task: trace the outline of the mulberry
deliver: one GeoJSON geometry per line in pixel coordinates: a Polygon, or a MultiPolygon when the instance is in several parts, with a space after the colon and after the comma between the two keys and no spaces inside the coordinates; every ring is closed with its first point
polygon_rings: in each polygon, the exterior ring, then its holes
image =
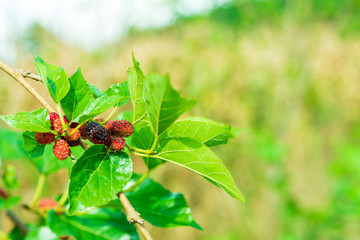
{"type": "Polygon", "coordinates": [[[112,136],[116,136],[127,137],[131,136],[134,130],[134,128],[132,124],[128,121],[124,120],[120,120],[118,121],[112,121],[111,123],[107,124],[107,128],[108,128],[112,136]]]}
{"type": "Polygon", "coordinates": [[[43,144],[49,144],[53,142],[55,137],[55,135],[51,133],[46,133],[36,132],[35,134],[35,138],[38,143],[43,144]]]}
{"type": "Polygon", "coordinates": [[[69,155],[69,150],[70,152],[69,145],[64,139],[60,139],[56,141],[53,147],[53,152],[56,158],[58,158],[60,160],[65,160],[69,155]]]}
{"type": "Polygon", "coordinates": [[[111,143],[111,138],[109,133],[106,128],[103,127],[103,126],[96,122],[90,122],[86,128],[86,131],[90,141],[91,142],[95,144],[99,144],[110,145],[111,143]]]}
{"type": "Polygon", "coordinates": [[[117,137],[113,139],[110,146],[110,149],[116,152],[119,152],[123,150],[125,146],[125,142],[124,138],[120,137],[117,137]]]}

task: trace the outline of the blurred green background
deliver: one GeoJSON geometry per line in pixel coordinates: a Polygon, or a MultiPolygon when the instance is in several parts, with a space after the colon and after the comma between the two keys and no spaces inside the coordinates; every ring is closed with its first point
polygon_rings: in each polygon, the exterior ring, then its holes
{"type": "MultiPolygon", "coordinates": [[[[174,86],[186,96],[196,98],[199,103],[191,110],[191,114],[217,120],[244,130],[226,145],[216,147],[215,151],[229,169],[247,201],[240,203],[198,176],[169,163],[154,172],[152,177],[174,192],[182,191],[187,199],[196,220],[205,230],[200,231],[187,227],[172,229],[149,228],[155,239],[245,240],[268,239],[286,240],[309,239],[360,239],[360,67],[360,0],[271,0],[255,1],[231,1],[195,15],[178,14],[175,21],[165,27],[153,29],[131,29],[127,35],[94,51],[89,51],[75,45],[64,43],[40,25],[35,23],[16,43],[17,57],[14,66],[35,72],[33,61],[36,51],[50,63],[64,67],[69,74],[74,72],[79,65],[87,81],[98,86],[102,90],[113,84],[127,79],[126,69],[131,66],[131,51],[133,51],[144,72],[169,73],[174,86]]],[[[0,73],[0,114],[13,114],[19,111],[30,111],[41,106],[30,95],[4,73],[0,73]]],[[[17,167],[25,202],[31,200],[36,180],[36,170],[25,161],[14,160],[22,157],[15,149],[11,155],[8,150],[11,145],[5,137],[1,137],[0,151],[4,166],[10,162],[17,167]]],[[[63,171],[49,177],[44,196],[55,196],[61,193],[66,186],[67,173],[63,171]]],[[[14,211],[31,221],[37,219],[20,208],[14,211]]],[[[11,224],[2,213],[3,229],[10,230],[11,224]]],[[[135,159],[136,171],[145,171],[140,159],[135,159]]],[[[33,84],[45,95],[45,88],[38,83],[33,84]]]]}

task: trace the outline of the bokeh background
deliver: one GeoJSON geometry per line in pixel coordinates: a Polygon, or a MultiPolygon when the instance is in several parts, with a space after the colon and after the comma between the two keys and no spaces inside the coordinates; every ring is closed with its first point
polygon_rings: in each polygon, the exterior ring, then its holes
{"type": "MultiPolygon", "coordinates": [[[[80,66],[87,81],[98,86],[102,91],[112,84],[127,80],[126,69],[131,66],[131,51],[133,51],[144,72],[169,73],[174,86],[186,96],[198,99],[198,104],[191,110],[191,114],[218,120],[244,130],[226,145],[216,147],[215,151],[230,170],[239,188],[246,197],[246,203],[240,203],[198,176],[169,163],[152,173],[152,177],[174,192],[183,192],[196,220],[205,230],[200,231],[187,227],[172,229],[149,228],[155,239],[245,240],[268,239],[288,240],[319,239],[360,239],[360,2],[356,0],[266,0],[192,1],[182,0],[112,1],[15,1],[0,0],[0,58],[13,66],[35,72],[33,61],[36,51],[48,62],[64,67],[70,75],[80,66]]],[[[4,140],[9,130],[1,123],[0,154],[4,164],[15,164],[22,185],[19,191],[24,195],[24,202],[31,200],[38,172],[28,162],[19,160],[24,156],[13,146],[21,144],[15,133],[12,141],[4,140]]],[[[41,106],[18,84],[0,71],[0,114],[13,114],[19,111],[31,111],[41,106]]],[[[63,171],[48,178],[44,195],[54,197],[61,193],[66,186],[67,173],[63,171]]],[[[14,210],[29,221],[36,221],[36,217],[19,208],[14,210]]],[[[11,224],[1,212],[1,229],[10,230],[11,224]]],[[[144,167],[140,159],[135,159],[136,170],[143,171],[144,167]]],[[[40,84],[33,83],[44,95],[46,91],[40,84]]]]}

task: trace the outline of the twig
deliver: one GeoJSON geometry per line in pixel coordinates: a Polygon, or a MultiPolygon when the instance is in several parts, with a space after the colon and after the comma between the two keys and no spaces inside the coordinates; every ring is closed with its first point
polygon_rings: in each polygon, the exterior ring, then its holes
{"type": "Polygon", "coordinates": [[[15,223],[15,224],[19,229],[20,230],[22,235],[24,236],[28,233],[28,229],[26,225],[17,217],[15,213],[10,210],[8,210],[6,211],[8,216],[11,220],[11,221],[15,223]]]}
{"type": "Polygon", "coordinates": [[[22,70],[17,70],[13,68],[1,61],[0,62],[0,69],[1,69],[12,77],[24,87],[34,98],[50,112],[54,112],[55,111],[53,107],[26,81],[23,74],[26,72],[22,70]]]}
{"type": "MultiPolygon", "coordinates": [[[[17,69],[16,70],[8,65],[1,61],[0,62],[0,68],[12,77],[17,81],[31,94],[50,112],[55,112],[54,108],[33,88],[25,81],[24,77],[27,77],[37,81],[42,81],[40,77],[31,73],[27,71],[17,69]]],[[[127,215],[127,217],[130,223],[134,224],[145,240],[153,240],[150,234],[144,226],[144,220],[141,218],[139,213],[135,211],[131,204],[123,192],[119,192],[117,195],[125,210],[127,215]]],[[[80,138],[80,144],[85,151],[89,146],[84,140],[80,138]]],[[[151,152],[154,150],[150,151],[151,152]]]]}
{"type": "Polygon", "coordinates": [[[133,207],[123,192],[121,192],[117,194],[117,195],[124,208],[127,215],[127,218],[130,223],[135,225],[137,229],[141,234],[145,240],[152,240],[152,238],[148,231],[147,230],[144,225],[144,221],[140,216],[140,215],[133,207]]]}

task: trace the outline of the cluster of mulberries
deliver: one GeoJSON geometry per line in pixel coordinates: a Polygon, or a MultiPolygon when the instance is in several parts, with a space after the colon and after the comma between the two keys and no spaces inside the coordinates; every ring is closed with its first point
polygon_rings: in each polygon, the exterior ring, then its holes
{"type": "Polygon", "coordinates": [[[82,139],[86,139],[95,144],[103,144],[115,152],[122,151],[125,146],[125,138],[131,136],[134,130],[133,125],[129,122],[125,120],[103,122],[105,120],[101,118],[94,121],[87,122],[77,129],[79,124],[75,122],[72,122],[69,127],[69,122],[65,115],[63,116],[63,120],[67,127],[64,127],[58,114],[52,111],[50,114],[51,129],[56,131],[56,136],[52,132],[44,133],[36,132],[35,137],[36,141],[41,144],[50,144],[55,141],[53,148],[53,152],[56,158],[63,160],[69,156],[70,151],[70,147],[72,147],[80,145],[80,136],[82,139]],[[100,123],[104,123],[103,127],[100,123]]]}

